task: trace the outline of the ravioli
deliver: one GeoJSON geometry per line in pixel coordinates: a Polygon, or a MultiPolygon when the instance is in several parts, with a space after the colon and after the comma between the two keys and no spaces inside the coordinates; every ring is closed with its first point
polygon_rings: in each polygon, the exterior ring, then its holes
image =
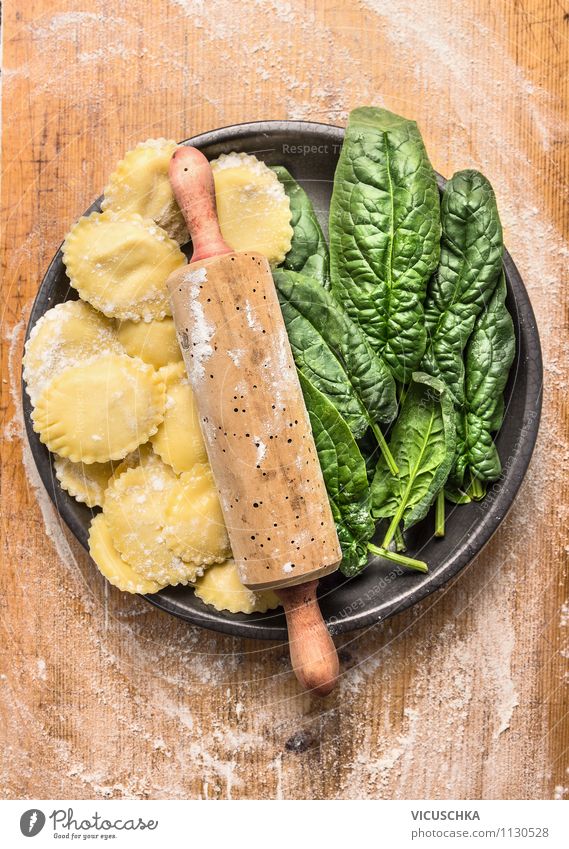
{"type": "Polygon", "coordinates": [[[90,463],[121,459],[155,433],[164,416],[165,398],[165,384],[154,369],[140,360],[123,355],[110,354],[98,358],[88,363],[68,368],[50,382],[40,396],[32,415],[34,429],[49,449],[74,462],[90,463]]]}
{"type": "Polygon", "coordinates": [[[271,590],[256,592],[245,587],[240,581],[237,566],[232,558],[223,563],[211,566],[196,582],[195,589],[195,594],[205,603],[212,606],[217,610],[226,610],[232,613],[243,613],[264,612],[278,607],[281,603],[277,595],[271,590]]]}
{"type": "Polygon", "coordinates": [[[147,580],[135,571],[129,564],[124,561],[114,545],[105,515],[100,512],[91,522],[88,542],[90,555],[100,571],[109,582],[120,590],[131,593],[151,594],[159,591],[163,586],[155,581],[147,580]]]}
{"type": "Polygon", "coordinates": [[[186,472],[175,482],[170,493],[165,515],[164,539],[170,548],[185,561],[199,565],[206,565],[224,561],[230,554],[229,540],[211,470],[207,463],[197,463],[190,472],[186,472]]]}
{"type": "Polygon", "coordinates": [[[78,221],[68,234],[63,246],[63,258],[71,284],[86,301],[109,317],[132,321],[159,319],[171,314],[166,284],[166,280],[173,271],[185,264],[186,260],[177,243],[153,221],[134,213],[120,216],[109,210],[102,213],[94,212],[78,221]]]}
{"type": "MultiPolygon", "coordinates": [[[[57,305],[38,321],[25,348],[24,377],[34,408],[31,421],[42,442],[55,454],[54,469],[63,489],[90,508],[104,508],[91,522],[88,550],[101,573],[117,588],[130,593],[155,593],[165,586],[198,582],[198,596],[215,607],[236,612],[266,611],[280,604],[273,592],[254,593],[241,585],[231,549],[201,430],[195,398],[188,382],[171,312],[166,282],[171,273],[187,263],[179,245],[188,240],[185,223],[168,181],[168,165],[177,143],[163,139],[145,141],[127,153],[109,179],[101,211],[83,217],[72,227],[63,244],[63,257],[68,276],[81,299],[57,305]]],[[[213,162],[221,230],[234,249],[260,252],[277,265],[291,248],[290,203],[276,175],[252,155],[231,153],[213,162]]]]}
{"type": "Polygon", "coordinates": [[[128,469],[142,466],[146,467],[154,463],[161,464],[161,460],[154,452],[150,441],[137,447],[124,458],[119,464],[114,466],[112,477],[109,479],[108,486],[128,469]]]}
{"type": "Polygon", "coordinates": [[[145,578],[166,585],[186,584],[194,580],[203,570],[202,564],[186,563],[170,549],[164,530],[167,506],[171,492],[178,481],[170,468],[161,462],[129,469],[112,482],[105,494],[104,514],[108,524],[113,543],[123,558],[134,570],[145,578]]]}
{"type": "Polygon", "coordinates": [[[211,163],[214,177],[218,217],[223,238],[235,251],[248,251],[262,253],[273,266],[283,261],[290,248],[293,234],[289,199],[276,174],[253,155],[242,153],[231,153],[222,155],[211,163]]]}
{"type": "Polygon", "coordinates": [[[187,229],[183,215],[175,199],[168,177],[169,162],[178,145],[175,141],[159,138],[141,142],[133,149],[127,152],[110,177],[104,192],[102,210],[108,209],[121,214],[138,213],[144,218],[152,219],[167,232],[171,238],[182,244],[189,240],[187,229]]]}
{"type": "Polygon", "coordinates": [[[82,300],[75,300],[58,304],[46,312],[33,327],[25,347],[25,354],[23,360],[26,389],[31,401],[35,403],[39,395],[45,387],[55,376],[68,367],[109,352],[124,352],[113,325],[108,319],[82,300]]]}
{"type": "Polygon", "coordinates": [[[140,322],[128,321],[120,322],[117,329],[117,338],[130,356],[137,357],[159,369],[170,363],[182,361],[182,356],[176,333],[174,322],[172,318],[166,317],[164,319],[147,322],[140,322]]]}
{"type": "Polygon", "coordinates": [[[92,463],[87,465],[83,463],[73,462],[67,458],[56,456],[54,463],[55,474],[60,483],[62,488],[78,501],[85,504],[89,507],[102,506],[104,499],[104,492],[113,473],[113,466],[112,462],[104,463],[92,463]]]}
{"type": "Polygon", "coordinates": [[[191,470],[196,463],[203,463],[208,460],[200,426],[195,398],[186,375],[184,362],[178,364],[165,367],[160,373],[166,384],[166,400],[164,418],[156,433],[151,439],[155,452],[179,474],[191,470]]]}

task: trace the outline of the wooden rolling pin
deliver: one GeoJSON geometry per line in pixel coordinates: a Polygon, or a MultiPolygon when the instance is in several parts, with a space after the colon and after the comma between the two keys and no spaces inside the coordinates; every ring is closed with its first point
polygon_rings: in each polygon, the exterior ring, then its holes
{"type": "Polygon", "coordinates": [[[179,147],[171,159],[169,175],[173,190],[185,218],[194,248],[191,264],[171,274],[168,283],[174,318],[188,374],[196,398],[203,434],[234,556],[244,584],[254,590],[273,588],[278,593],[286,613],[292,664],[300,684],[322,696],[333,690],[338,674],[338,655],[322,618],[316,597],[317,579],[337,569],[341,558],[341,551],[296,370],[268,262],[261,254],[233,251],[222,239],[218,223],[212,169],[202,153],[191,147],[179,147]]]}

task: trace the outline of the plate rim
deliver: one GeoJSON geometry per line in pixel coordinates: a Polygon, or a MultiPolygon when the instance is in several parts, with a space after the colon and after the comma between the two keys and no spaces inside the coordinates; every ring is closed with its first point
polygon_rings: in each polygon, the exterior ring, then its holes
{"type": "MultiPolygon", "coordinates": [[[[532,420],[524,424],[523,440],[519,440],[492,508],[503,506],[504,510],[490,520],[476,524],[476,546],[463,547],[450,557],[436,573],[428,573],[410,592],[407,586],[380,611],[376,608],[368,611],[352,612],[343,618],[327,617],[330,633],[339,634],[369,627],[406,610],[441,588],[461,572],[480,554],[504,520],[513,505],[530,463],[540,426],[543,391],[543,366],[540,336],[531,302],[522,278],[509,252],[504,249],[504,264],[509,294],[514,287],[519,318],[522,314],[524,321],[518,321],[518,327],[523,326],[532,341],[532,355],[525,364],[527,385],[523,411],[534,410],[532,420]]],[[[282,617],[281,609],[263,614],[264,618],[233,619],[221,617],[218,610],[206,608],[202,611],[177,608],[169,598],[156,594],[141,596],[151,605],[186,622],[235,637],[280,641],[287,640],[286,624],[268,625],[268,619],[282,617]]],[[[274,132],[291,131],[296,127],[300,133],[325,131],[331,140],[343,141],[346,128],[323,122],[272,119],[264,121],[241,122],[206,131],[178,143],[201,147],[263,133],[268,139],[274,132]]],[[[25,388],[22,365],[21,390],[26,436],[38,474],[59,516],[81,545],[86,548],[82,538],[83,526],[73,515],[67,516],[64,504],[58,500],[66,496],[41,452],[47,450],[33,430],[30,416],[31,404],[25,388]]],[[[26,328],[25,343],[39,316],[35,316],[36,306],[44,294],[44,284],[52,275],[52,269],[62,263],[62,241],[46,270],[34,299],[26,328]]],[[[100,209],[101,194],[82,215],[100,209]]],[[[437,173],[437,182],[441,190],[446,183],[446,179],[437,173]]],[[[70,285],[68,292],[75,291],[70,285]]]]}

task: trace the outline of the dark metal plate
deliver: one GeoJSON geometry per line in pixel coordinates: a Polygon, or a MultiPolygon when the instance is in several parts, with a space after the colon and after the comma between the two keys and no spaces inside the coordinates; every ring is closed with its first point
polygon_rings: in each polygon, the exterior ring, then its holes
{"type": "MultiPolygon", "coordinates": [[[[399,571],[393,565],[373,560],[361,576],[348,580],[337,574],[320,581],[320,596],[323,613],[333,632],[338,633],[364,627],[402,611],[442,586],[478,554],[499,526],[512,504],[529,464],[537,434],[541,410],[542,366],[539,336],[530,302],[521,278],[510,256],[506,252],[505,263],[508,292],[508,306],[513,316],[517,342],[517,351],[506,392],[506,413],[503,426],[496,440],[503,466],[502,479],[492,486],[484,501],[449,509],[444,539],[433,538],[433,521],[430,515],[406,535],[409,555],[426,560],[431,567],[428,575],[399,571]]],[[[334,174],[344,133],[343,128],[308,122],[271,121],[236,125],[203,134],[185,142],[200,148],[210,159],[231,151],[253,153],[267,163],[284,165],[308,192],[325,230],[334,174]]],[[[189,587],[172,587],[146,598],[159,608],[195,624],[234,635],[265,639],[286,639],[286,625],[282,612],[246,615],[216,611],[202,603],[189,587]]],[[[42,480],[59,513],[82,545],[87,547],[88,527],[94,511],[79,503],[62,490],[54,474],[52,457],[33,431],[30,420],[31,406],[27,395],[23,389],[25,423],[32,453],[42,480]]],[[[26,338],[39,317],[55,304],[77,296],[70,286],[59,250],[47,270],[31,312],[26,338]]],[[[99,208],[100,198],[88,211],[99,208]]]]}

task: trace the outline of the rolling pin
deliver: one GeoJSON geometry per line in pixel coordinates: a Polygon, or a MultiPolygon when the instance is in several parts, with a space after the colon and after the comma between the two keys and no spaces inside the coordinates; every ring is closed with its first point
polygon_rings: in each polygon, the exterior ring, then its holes
{"type": "Polygon", "coordinates": [[[174,194],[185,217],[193,245],[192,261],[169,277],[168,286],[176,328],[190,382],[195,396],[203,435],[233,553],[243,583],[252,590],[275,589],[286,613],[292,666],[301,685],[323,696],[333,690],[338,674],[338,655],[321,615],[316,596],[318,579],[339,567],[341,551],[309,421],[268,261],[258,253],[233,251],[222,238],[217,217],[213,176],[208,160],[196,148],[179,147],[173,155],[168,173],[174,194]]]}

